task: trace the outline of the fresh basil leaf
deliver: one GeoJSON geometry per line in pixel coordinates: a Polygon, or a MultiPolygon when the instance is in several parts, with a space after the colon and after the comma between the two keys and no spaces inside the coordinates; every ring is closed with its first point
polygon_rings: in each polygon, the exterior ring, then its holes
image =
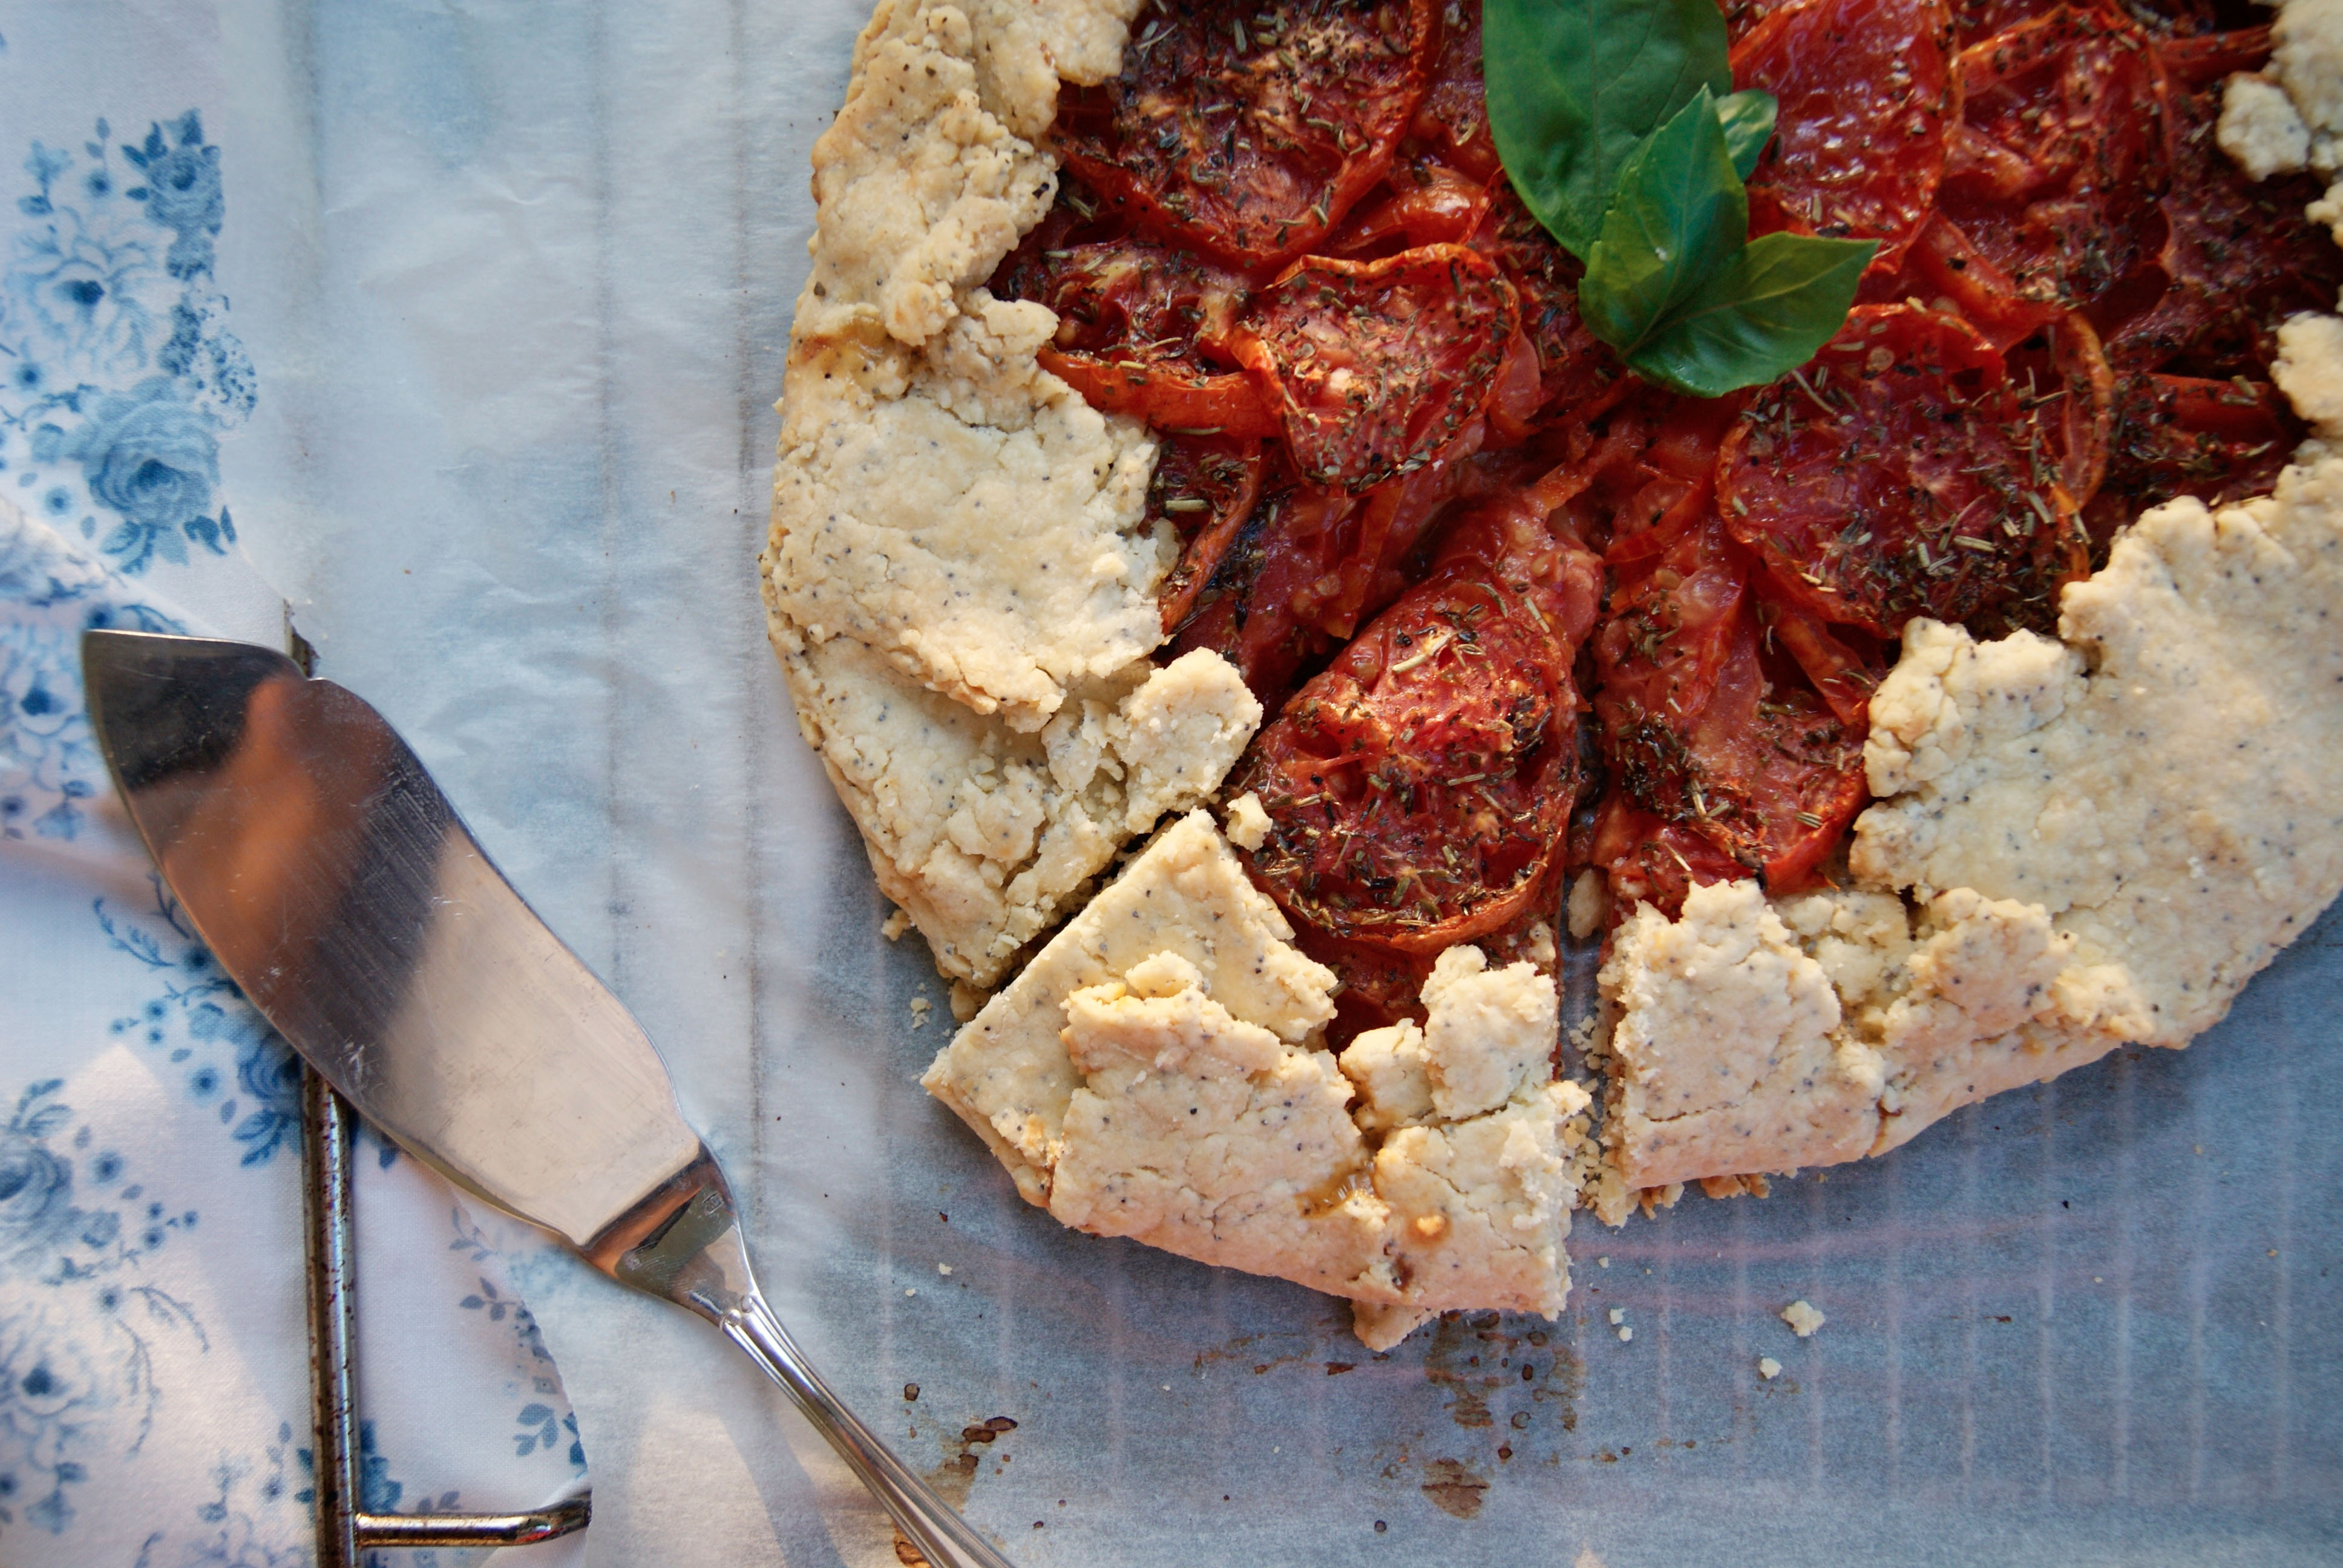
{"type": "Polygon", "coordinates": [[[1624,166],[1578,291],[1581,317],[1592,331],[1633,364],[1639,350],[1694,296],[1731,264],[1744,246],[1747,227],[1747,196],[1732,164],[1715,102],[1704,85],[1688,104],[1643,142],[1624,166]]]}
{"type": "Polygon", "coordinates": [[[1718,111],[1735,174],[1746,183],[1775,126],[1777,104],[1774,96],[1761,89],[1745,89],[1725,95],[1717,101],[1718,111]]]}
{"type": "Polygon", "coordinates": [[[1524,205],[1568,251],[1584,260],[1595,243],[1620,171],[1644,137],[1670,120],[1704,87],[1721,95],[1731,91],[1725,26],[1715,0],[1483,0],[1483,39],[1488,117],[1501,159],[1524,205]]]}
{"type": "Polygon", "coordinates": [[[1846,317],[1864,271],[1879,242],[1826,239],[1775,232],[1752,241],[1644,337],[1627,360],[1640,375],[1670,389],[1696,397],[1715,397],[1742,387],[1765,384],[1807,361],[1835,334],[1846,317]]]}

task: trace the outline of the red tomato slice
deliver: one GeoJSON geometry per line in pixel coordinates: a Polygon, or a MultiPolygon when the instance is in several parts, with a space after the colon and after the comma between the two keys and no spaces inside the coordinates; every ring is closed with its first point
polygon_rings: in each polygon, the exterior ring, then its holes
{"type": "Polygon", "coordinates": [[[2003,357],[1960,318],[1907,306],[1860,307],[1808,367],[1758,392],[1719,452],[1717,487],[1721,512],[1735,538],[1757,554],[1787,599],[1818,618],[1894,637],[1915,614],[1957,623],[1990,612],[2028,622],[2055,618],[2055,590],[2071,570],[2081,537],[2072,498],[2061,482],[2058,397],[2046,387],[2030,403],[2011,387],[2003,357]]]}
{"type": "Polygon", "coordinates": [[[1163,429],[1218,431],[1243,437],[1275,435],[1280,422],[1245,374],[1230,364],[1217,366],[1205,357],[1227,339],[1252,286],[1245,276],[1131,235],[1075,244],[1071,216],[1061,207],[1003,262],[990,283],[995,295],[1045,304],[1060,317],[1053,340],[1036,356],[1044,367],[1073,386],[1093,407],[1141,418],[1163,429]]]}
{"type": "Polygon", "coordinates": [[[1735,85],[1765,89],[1779,100],[1777,129],[1748,182],[1751,234],[1786,232],[1882,241],[1870,270],[1892,273],[1929,214],[1944,171],[1947,129],[1959,122],[1959,82],[1952,71],[1950,20],[1943,0],[1796,0],[1767,16],[1731,51],[1735,85]]]}
{"type": "MultiPolygon", "coordinates": [[[[2207,32],[2215,25],[2214,6],[2208,0],[2120,0],[2123,17],[2153,37],[2187,42],[2189,35],[2207,32]]],[[[2021,22],[2056,11],[2063,0],[1953,0],[1953,18],[1956,35],[1962,46],[1990,37],[2021,22]]]]}
{"type": "Polygon", "coordinates": [[[1309,251],[1381,177],[1423,95],[1440,30],[1434,0],[1381,5],[1370,0],[1271,0],[1263,5],[1155,4],[1133,18],[1121,75],[1095,87],[1062,86],[1052,137],[1065,163],[1101,194],[1111,211],[1221,260],[1244,266],[1272,266],[1309,251]]]}
{"type": "Polygon", "coordinates": [[[1842,628],[1843,637],[1778,597],[1766,578],[1759,578],[1759,621],[1768,648],[1777,645],[1795,662],[1825,706],[1842,723],[1860,733],[1867,729],[1869,700],[1890,664],[1877,642],[1858,630],[1842,628]]]}
{"type": "MultiPolygon", "coordinates": [[[[1358,529],[1349,555],[1294,599],[1295,612],[1337,639],[1348,640],[1362,621],[1397,598],[1410,584],[1400,566],[1473,475],[1460,460],[1435,462],[1368,492],[1357,515],[1358,529]]],[[[1475,437],[1459,446],[1478,447],[1475,437]]]]}
{"type": "Polygon", "coordinates": [[[2018,24],[2057,9],[2064,0],[1953,0],[1952,17],[1956,40],[1963,46],[1991,36],[2018,24]]]}
{"type": "Polygon", "coordinates": [[[1427,955],[1508,924],[1531,905],[1560,857],[1578,787],[1577,697],[1571,665],[1601,596],[1601,563],[1583,548],[1552,534],[1532,508],[1494,505],[1459,526],[1430,576],[1383,614],[1262,733],[1226,789],[1257,793],[1272,821],[1266,841],[1250,858],[1253,872],[1297,924],[1343,940],[1427,955]]]}
{"type": "Polygon", "coordinates": [[[1614,788],[1598,806],[1590,842],[1588,864],[1605,872],[1612,894],[1614,920],[1623,918],[1640,902],[1649,902],[1672,918],[1678,914],[1689,887],[1751,877],[1753,871],[1694,828],[1635,807],[1624,792],[1614,788]]]}
{"type": "Polygon", "coordinates": [[[1312,482],[1357,493],[1423,467],[1450,450],[1488,402],[1519,317],[1515,296],[1493,262],[1463,245],[1433,245],[1369,263],[1308,256],[1258,295],[1235,343],[1235,353],[1279,405],[1294,464],[1312,482]]]}
{"type": "Polygon", "coordinates": [[[1979,248],[1957,225],[1939,211],[1930,217],[1906,255],[1906,281],[1939,302],[1947,302],[1996,348],[2006,351],[2060,316],[2062,307],[2054,302],[2026,297],[2016,282],[1979,248]]]}
{"type": "Polygon", "coordinates": [[[1726,18],[1729,47],[1737,47],[1742,41],[1773,14],[1785,6],[1790,0],[1722,0],[1721,7],[1726,18]]]}
{"type": "Polygon", "coordinates": [[[1147,504],[1148,519],[1168,522],[1182,540],[1182,556],[1158,592],[1161,623],[1168,636],[1181,627],[1194,611],[1198,598],[1252,516],[1260,490],[1263,462],[1260,442],[1222,437],[1188,437],[1165,436],[1159,443],[1156,470],[1151,477],[1147,504]]]}
{"type": "Polygon", "coordinates": [[[2207,31],[2192,36],[2178,36],[2158,41],[2155,46],[2163,64],[2177,87],[2189,92],[2223,83],[2233,73],[2257,71],[2268,61],[2273,44],[2270,26],[2263,25],[2224,32],[2207,31]]]}
{"type": "Polygon", "coordinates": [[[1950,139],[1940,206],[2026,299],[2087,309],[2153,259],[2161,236],[2155,199],[2167,179],[2161,119],[2168,90],[2166,75],[2137,26],[2112,12],[2063,5],[1964,48],[1956,60],[1963,95],[1963,123],[1950,139]]]}
{"type": "Polygon", "coordinates": [[[1523,329],[1539,356],[1540,407],[1554,417],[1583,413],[1589,406],[1606,403],[1629,384],[1622,362],[1584,324],[1578,314],[1576,286],[1584,266],[1562,249],[1523,205],[1500,173],[1490,188],[1490,207],[1472,244],[1496,263],[1517,294],[1523,329]]]}
{"type": "Polygon", "coordinates": [[[1480,5],[1476,3],[1455,4],[1453,0],[1443,19],[1441,46],[1433,65],[1426,92],[1414,115],[1410,135],[1435,150],[1443,163],[1484,185],[1499,173],[1500,162],[1487,123],[1480,5]]]}
{"type": "Polygon", "coordinates": [[[1348,258],[1366,258],[1416,246],[1461,242],[1470,238],[1488,211],[1491,194],[1483,182],[1436,163],[1423,161],[1395,168],[1386,176],[1384,196],[1357,209],[1327,250],[1348,258]]]}
{"type": "Polygon", "coordinates": [[[1766,679],[1757,655],[1758,640],[1753,619],[1729,658],[1717,696],[1690,737],[1688,751],[1706,778],[1700,792],[1708,812],[1700,828],[1743,865],[1755,867],[1769,894],[1790,893],[1809,883],[1869,798],[1862,756],[1867,721],[1851,724],[1835,716],[1817,695],[1800,682],[1766,679]]]}
{"type": "MultiPolygon", "coordinates": [[[[1326,1029],[1326,1048],[1338,1052],[1366,1030],[1388,1026],[1404,1019],[1425,1021],[1420,990],[1435,967],[1437,953],[1396,950],[1364,941],[1343,940],[1304,924],[1295,927],[1295,944],[1309,957],[1335,970],[1343,981],[1335,997],[1336,1015],[1326,1029]]],[[[1525,960],[1548,971],[1553,965],[1559,920],[1559,877],[1554,877],[1512,920],[1472,939],[1493,968],[1525,960]]]]}
{"type": "Polygon", "coordinates": [[[2280,394],[2267,383],[2216,380],[2154,375],[2128,377],[2119,389],[2117,405],[2118,434],[2106,485],[2086,514],[2094,539],[2105,540],[2145,508],[2177,496],[2189,495],[2216,505],[2268,492],[2299,440],[2300,427],[2280,394]]]}
{"type": "Polygon", "coordinates": [[[1870,675],[1863,657],[1792,610],[1771,609],[1769,631],[1744,589],[1748,566],[1713,522],[1614,589],[1614,617],[1596,634],[1596,662],[1604,681],[1597,700],[1612,786],[1593,833],[1592,860],[1605,869],[1622,910],[1644,898],[1674,913],[1688,885],[1757,874],[1777,893],[1801,886],[1829,854],[1865,798],[1861,762],[1869,691],[1853,689],[1856,670],[1870,675]],[[1835,714],[1792,662],[1768,672],[1765,642],[1785,628],[1804,629],[1808,656],[1825,665],[1848,712],[1835,714]]]}
{"type": "Polygon", "coordinates": [[[1201,558],[1183,589],[1188,608],[1171,626],[1171,655],[1209,647],[1231,660],[1265,709],[1274,711],[1291,690],[1299,668],[1324,653],[1332,639],[1309,618],[1310,594],[1326,578],[1340,586],[1339,568],[1358,552],[1360,499],[1302,483],[1294,476],[1281,450],[1267,451],[1255,500],[1244,519],[1212,542],[1213,556],[1208,568],[1201,558]]]}
{"type": "MultiPolygon", "coordinates": [[[[1605,445],[1615,439],[1639,447],[1632,471],[1633,488],[1621,485],[1625,499],[1612,508],[1605,563],[1624,575],[1632,566],[1674,548],[1691,530],[1714,518],[1715,457],[1745,400],[1737,396],[1714,400],[1672,399],[1658,422],[1646,433],[1636,421],[1615,418],[1605,445]]],[[[1602,461],[1591,453],[1589,462],[1602,461]]]]}
{"type": "Polygon", "coordinates": [[[1211,374],[1175,365],[1138,359],[1108,361],[1044,347],[1037,351],[1037,363],[1071,386],[1095,408],[1140,418],[1159,428],[1181,432],[1254,438],[1279,434],[1281,424],[1262,402],[1255,384],[1243,373],[1211,374]]]}
{"type": "Polygon", "coordinates": [[[1705,709],[1713,693],[1746,596],[1747,564],[1735,556],[1723,526],[1711,516],[1664,551],[1614,564],[1617,575],[1608,616],[1594,638],[1596,667],[1602,675],[1594,704],[1608,734],[1619,736],[1649,716],[1680,726],[1705,709]]]}
{"type": "Polygon", "coordinates": [[[2198,376],[2260,377],[2276,357],[2276,327],[2298,311],[2330,311],[2343,279],[2343,255],[2324,226],[2308,220],[2302,208],[2323,194],[2321,181],[2308,174],[2252,183],[2217,146],[2214,135],[2223,93],[2217,84],[2202,91],[2174,93],[2172,99],[2172,181],[2162,206],[2167,231],[2157,261],[2168,286],[2154,308],[2109,334],[2109,356],[2122,370],[2175,367],[2198,376]]]}

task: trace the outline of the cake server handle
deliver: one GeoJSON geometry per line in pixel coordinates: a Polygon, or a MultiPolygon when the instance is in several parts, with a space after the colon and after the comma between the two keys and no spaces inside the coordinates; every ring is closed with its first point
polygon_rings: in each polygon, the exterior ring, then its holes
{"type": "Polygon", "coordinates": [[[755,1281],[730,1195],[711,1156],[702,1157],[586,1250],[589,1259],[624,1284],[689,1309],[711,1322],[779,1387],[877,1500],[933,1568],[1014,1568],[1008,1558],[986,1541],[838,1399],[770,1309],[755,1281]]]}

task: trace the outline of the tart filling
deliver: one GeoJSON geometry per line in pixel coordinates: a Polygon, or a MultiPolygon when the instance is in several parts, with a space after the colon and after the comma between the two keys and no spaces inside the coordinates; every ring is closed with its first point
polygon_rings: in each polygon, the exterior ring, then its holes
{"type": "Polygon", "coordinates": [[[1956,1106],[2136,1042],[2184,1045],[2343,885],[2343,585],[2336,581],[2343,374],[2337,205],[2308,173],[2332,173],[2339,15],[2300,0],[2268,27],[2221,33],[2197,11],[1921,0],[1803,0],[1729,8],[1733,85],[1772,93],[1779,123],[1747,176],[1751,230],[1876,242],[1855,309],[1812,361],[1771,385],[1704,400],[1647,385],[1579,317],[1580,266],[1513,196],[1484,111],[1477,6],[1431,2],[882,4],[859,44],[847,107],[817,148],[815,268],[794,330],[765,591],[800,720],[863,831],[880,877],[952,977],[996,995],[926,1078],[1060,1220],[1353,1297],[1375,1343],[1451,1305],[1558,1310],[1572,1201],[1619,1221],[1632,1199],[1885,1151],[1956,1106]],[[1554,930],[1608,935],[1601,1170],[1584,1087],[1556,1077],[1554,930]],[[1169,813],[1175,823],[1092,899],[1120,848],[1169,813]],[[1227,834],[1191,814],[1227,779],[1227,834]]]}

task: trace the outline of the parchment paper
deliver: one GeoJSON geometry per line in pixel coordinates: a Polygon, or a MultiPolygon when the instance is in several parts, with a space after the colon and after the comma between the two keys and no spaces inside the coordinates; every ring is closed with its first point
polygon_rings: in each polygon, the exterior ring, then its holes
{"type": "MultiPolygon", "coordinates": [[[[792,723],[754,595],[786,331],[810,229],[807,152],[840,99],[865,0],[587,6],[339,1],[227,11],[238,210],[220,266],[268,397],[227,460],[240,524],[334,676],[374,699],[415,743],[506,871],[642,1018],[754,1213],[755,1240],[779,1308],[845,1394],[1025,1563],[1500,1561],[1573,1563],[2332,1562],[2343,1539],[2343,1153],[2335,1109],[2343,1093],[2343,924],[2326,919],[2248,990],[2231,1020],[2185,1054],[2134,1053],[1956,1116],[1889,1159],[1778,1184],[1770,1201],[1700,1200],[1613,1233],[1584,1219],[1572,1244],[1579,1285],[1562,1321],[1450,1322],[1376,1359],[1350,1339],[1342,1308],[1306,1292],[1060,1231],[914,1083],[950,1019],[916,936],[890,947],[859,845],[792,723]],[[1799,1342],[1775,1314],[1802,1296],[1829,1322],[1799,1342]],[[1019,1423],[987,1444],[961,1434],[994,1415],[1019,1423]]],[[[522,1274],[578,1409],[597,1487],[588,1556],[611,1563],[891,1563],[889,1530],[805,1428],[705,1327],[539,1251],[522,1274]]]]}

